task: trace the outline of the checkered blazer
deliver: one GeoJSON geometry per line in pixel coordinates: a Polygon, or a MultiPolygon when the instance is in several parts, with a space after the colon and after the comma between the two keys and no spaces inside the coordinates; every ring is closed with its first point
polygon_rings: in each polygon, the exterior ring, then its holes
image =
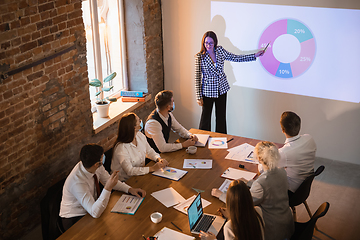
{"type": "Polygon", "coordinates": [[[226,60],[236,62],[243,62],[252,61],[256,60],[255,54],[243,55],[236,55],[227,51],[221,46],[217,46],[215,50],[216,58],[216,67],[212,61],[210,56],[206,51],[205,55],[200,53],[196,54],[195,71],[195,80],[196,98],[200,100],[204,96],[212,98],[217,98],[221,95],[229,91],[230,87],[227,78],[226,74],[224,72],[224,61],[226,60]]]}

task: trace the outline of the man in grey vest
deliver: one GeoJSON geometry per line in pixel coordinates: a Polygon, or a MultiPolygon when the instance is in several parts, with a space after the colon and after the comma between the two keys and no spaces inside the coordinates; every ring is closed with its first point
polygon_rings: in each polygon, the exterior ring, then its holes
{"type": "Polygon", "coordinates": [[[157,108],[150,114],[146,122],[144,130],[145,134],[150,145],[155,151],[159,153],[164,152],[169,152],[176,151],[180,149],[195,145],[195,142],[198,140],[196,136],[192,134],[183,127],[175,118],[171,112],[175,109],[175,105],[173,97],[173,92],[169,90],[164,90],[155,95],[155,104],[157,108]],[[182,137],[187,139],[184,143],[169,143],[170,130],[172,130],[182,137]]]}

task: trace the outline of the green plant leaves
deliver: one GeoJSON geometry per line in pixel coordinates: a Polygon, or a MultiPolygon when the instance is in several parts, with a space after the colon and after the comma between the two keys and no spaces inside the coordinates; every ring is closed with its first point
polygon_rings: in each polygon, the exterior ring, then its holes
{"type": "Polygon", "coordinates": [[[109,91],[114,87],[112,86],[108,87],[104,87],[103,90],[104,91],[108,92],[109,91]]]}
{"type": "Polygon", "coordinates": [[[89,83],[90,86],[99,87],[103,86],[102,85],[101,81],[97,79],[92,79],[89,83]]]}
{"type": "Polygon", "coordinates": [[[116,74],[117,76],[116,72],[113,72],[113,73],[106,77],[103,81],[104,83],[107,82],[108,82],[114,78],[115,78],[116,74]]]}
{"type": "Polygon", "coordinates": [[[117,102],[117,98],[113,98],[115,97],[111,98],[107,97],[106,99],[107,99],[112,102],[117,102]]]}
{"type": "Polygon", "coordinates": [[[98,91],[100,92],[96,92],[95,96],[96,96],[100,95],[102,91],[98,91]]]}

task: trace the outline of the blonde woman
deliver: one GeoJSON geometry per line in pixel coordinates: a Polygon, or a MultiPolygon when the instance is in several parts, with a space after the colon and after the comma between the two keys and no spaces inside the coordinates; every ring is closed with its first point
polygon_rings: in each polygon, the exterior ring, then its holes
{"type": "MultiPolygon", "coordinates": [[[[253,199],[254,205],[258,206],[262,209],[265,226],[265,240],[279,240],[290,239],[294,230],[294,224],[288,200],[288,185],[286,171],[282,168],[277,168],[280,157],[278,149],[272,142],[264,141],[257,144],[254,151],[256,157],[259,161],[265,171],[254,181],[247,184],[252,186],[250,190],[253,199]]],[[[212,195],[220,198],[220,200],[225,201],[224,194],[217,189],[212,189],[212,195]]]]}

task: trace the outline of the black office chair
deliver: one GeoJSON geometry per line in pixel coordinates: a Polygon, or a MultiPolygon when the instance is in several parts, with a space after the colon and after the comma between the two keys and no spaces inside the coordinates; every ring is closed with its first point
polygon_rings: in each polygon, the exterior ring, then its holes
{"type": "Polygon", "coordinates": [[[105,160],[104,167],[109,173],[110,175],[111,171],[111,163],[113,155],[113,148],[110,149],[104,153],[105,155],[105,160]]]}
{"type": "Polygon", "coordinates": [[[293,212],[293,217],[295,222],[296,220],[296,213],[295,206],[299,206],[302,202],[305,206],[310,218],[312,217],[310,210],[306,201],[310,193],[312,183],[315,176],[317,176],[322,173],[325,168],[322,164],[311,176],[307,177],[299,187],[294,193],[289,192],[289,205],[293,212]]]}
{"type": "Polygon", "coordinates": [[[53,240],[59,237],[64,231],[61,219],[59,215],[61,201],[62,199],[62,192],[64,183],[66,179],[64,178],[49,188],[46,194],[40,203],[41,213],[42,234],[44,240],[53,240]]]}
{"type": "Polygon", "coordinates": [[[330,204],[328,202],[324,202],[318,209],[308,222],[303,223],[295,222],[295,231],[292,237],[291,236],[291,240],[311,240],[313,235],[315,225],[318,218],[323,217],[327,212],[329,208],[330,204]]]}

